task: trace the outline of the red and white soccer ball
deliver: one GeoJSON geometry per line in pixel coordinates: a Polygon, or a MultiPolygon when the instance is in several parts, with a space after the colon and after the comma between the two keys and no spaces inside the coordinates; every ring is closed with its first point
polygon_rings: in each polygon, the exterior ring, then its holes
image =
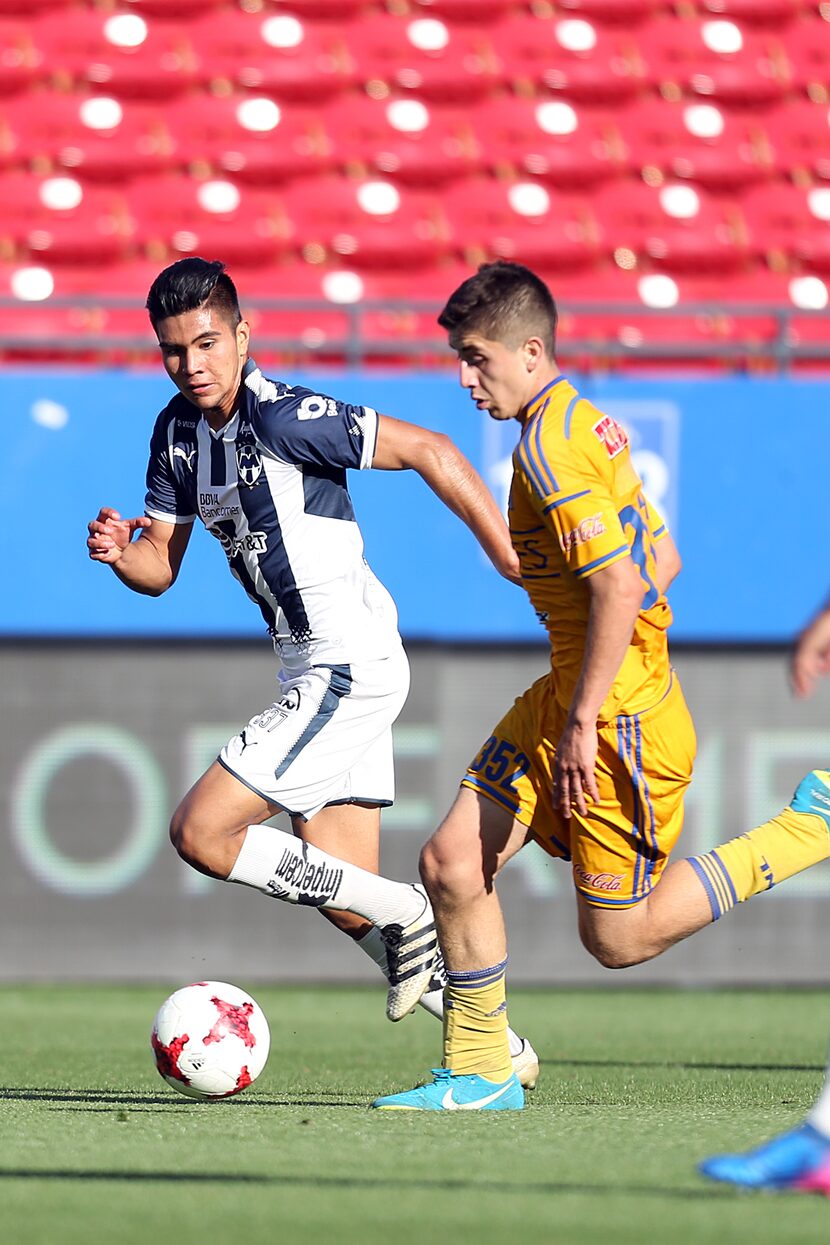
{"type": "Polygon", "coordinates": [[[203,1100],[225,1098],[238,1093],[256,1080],[264,1068],[270,1048],[270,1032],[264,1013],[254,999],[239,987],[220,982],[208,981],[191,984],[176,991],[165,1000],[155,1017],[151,1033],[151,1045],[158,1071],[167,1083],[184,1095],[203,1100]]]}

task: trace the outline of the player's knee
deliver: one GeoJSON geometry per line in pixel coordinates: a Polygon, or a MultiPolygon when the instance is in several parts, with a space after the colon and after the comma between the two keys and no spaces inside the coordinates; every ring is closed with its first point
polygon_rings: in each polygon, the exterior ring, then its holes
{"type": "Polygon", "coordinates": [[[422,850],[419,863],[422,881],[433,901],[455,903],[463,902],[479,892],[484,884],[481,870],[472,859],[464,854],[430,841],[422,850]]]}
{"type": "Polygon", "coordinates": [[[169,831],[171,841],[180,858],[199,871],[218,877],[227,876],[228,869],[223,870],[223,863],[211,847],[211,837],[205,835],[195,819],[181,808],[176,811],[171,821],[169,831]]]}
{"type": "Polygon", "coordinates": [[[592,957],[605,968],[614,970],[628,968],[640,963],[649,958],[637,941],[624,936],[616,937],[603,934],[589,928],[581,928],[580,935],[583,945],[592,957]]]}

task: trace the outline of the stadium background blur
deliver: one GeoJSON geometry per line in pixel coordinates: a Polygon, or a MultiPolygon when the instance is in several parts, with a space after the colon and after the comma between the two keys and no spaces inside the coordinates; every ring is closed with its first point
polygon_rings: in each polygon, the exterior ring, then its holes
{"type": "MultiPolygon", "coordinates": [[[[684,845],[688,855],[763,820],[806,770],[830,757],[830,692],[796,705],[786,688],[786,646],[829,586],[826,400],[830,348],[830,5],[794,0],[584,0],[527,4],[506,0],[111,0],[0,0],[0,365],[3,395],[2,536],[0,777],[7,797],[0,851],[0,979],[371,980],[371,971],[318,919],[196,876],[176,859],[165,839],[169,811],[238,724],[267,703],[274,665],[269,645],[213,543],[197,530],[177,587],[157,602],[136,597],[84,556],[85,525],[101,503],[140,513],[148,433],[169,393],[142,305],[149,283],[163,265],[186,253],[226,260],[252,324],[255,358],[268,371],[451,433],[502,498],[510,469],[511,430],[482,422],[458,390],[435,314],[448,294],[483,258],[517,258],[538,270],[561,303],[560,364],[590,397],[628,426],[646,488],[670,520],[686,564],[673,593],[675,654],[698,725],[701,748],[684,845]]],[[[547,662],[541,631],[521,593],[496,579],[465,532],[415,480],[370,473],[351,481],[370,562],[395,595],[413,665],[413,689],[396,734],[400,798],[385,815],[384,871],[412,878],[419,847],[447,806],[462,768],[505,705],[547,662]]],[[[825,983],[830,866],[815,870],[650,965],[610,978],[577,945],[568,872],[529,848],[503,878],[514,982],[825,983]]]]}

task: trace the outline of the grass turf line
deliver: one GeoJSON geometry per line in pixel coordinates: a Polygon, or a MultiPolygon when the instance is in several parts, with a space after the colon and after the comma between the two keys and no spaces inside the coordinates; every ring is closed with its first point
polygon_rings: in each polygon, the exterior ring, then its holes
{"type": "Polygon", "coordinates": [[[440,1027],[422,1012],[393,1027],[383,1018],[383,993],[368,989],[267,988],[249,985],[268,1015],[273,1035],[270,1062],[256,1085],[234,1100],[210,1104],[191,1102],[169,1090],[152,1066],[148,1040],[151,1017],[171,987],[10,987],[0,990],[6,1039],[0,1081],[0,1207],[9,1245],[149,1245],[192,1245],[221,1237],[238,1242],[419,1245],[430,1237],[485,1245],[513,1241],[526,1245],[746,1245],[824,1242],[830,1229],[830,1202],[815,1197],[744,1195],[706,1183],[695,1172],[696,1161],[712,1151],[750,1145],[795,1121],[811,1103],[822,1078],[830,1019],[830,998],[818,992],[511,991],[511,1018],[543,1056],[543,1078],[524,1113],[429,1115],[371,1113],[365,1108],[375,1094],[410,1087],[439,1059],[440,1027]]]}

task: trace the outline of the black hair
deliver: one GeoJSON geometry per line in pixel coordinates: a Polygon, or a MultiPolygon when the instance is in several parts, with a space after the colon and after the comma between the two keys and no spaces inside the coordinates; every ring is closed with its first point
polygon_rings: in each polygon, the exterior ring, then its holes
{"type": "Polygon", "coordinates": [[[215,309],[234,329],[242,320],[236,289],[221,260],[208,261],[198,257],[187,257],[174,262],[158,275],[150,288],[145,305],[154,328],[162,319],[181,315],[207,305],[215,309]]]}
{"type": "Polygon", "coordinates": [[[489,340],[498,340],[511,347],[518,347],[531,335],[538,336],[543,342],[550,357],[554,354],[558,315],[554,299],[545,283],[528,268],[518,263],[500,260],[481,265],[476,273],[461,284],[450,297],[438,318],[438,324],[449,332],[451,343],[465,333],[474,332],[489,340]]]}

